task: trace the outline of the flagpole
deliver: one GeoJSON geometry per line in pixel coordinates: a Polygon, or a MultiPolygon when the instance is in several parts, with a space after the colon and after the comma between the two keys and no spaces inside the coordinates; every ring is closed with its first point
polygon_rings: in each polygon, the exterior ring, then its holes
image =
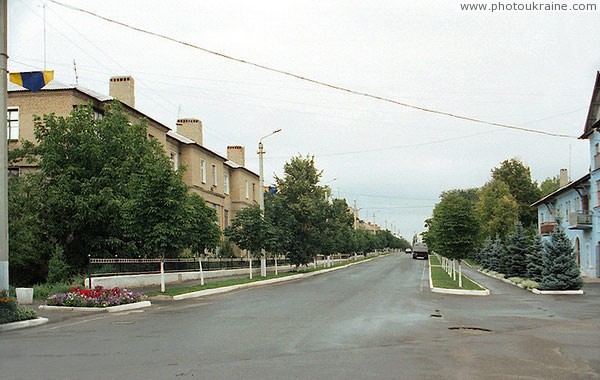
{"type": "Polygon", "coordinates": [[[1,91],[0,98],[0,290],[9,290],[9,263],[8,240],[8,157],[7,124],[7,61],[8,57],[7,50],[7,0],[0,0],[0,87],[1,91]]]}

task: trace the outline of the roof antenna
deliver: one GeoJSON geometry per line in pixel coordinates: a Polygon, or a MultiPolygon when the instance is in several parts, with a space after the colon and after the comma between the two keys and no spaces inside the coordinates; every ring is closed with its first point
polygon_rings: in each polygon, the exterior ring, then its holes
{"type": "Polygon", "coordinates": [[[73,66],[75,78],[76,85],[80,84],[78,82],[78,75],[77,71],[76,62],[74,58],[73,61],[73,66]]]}

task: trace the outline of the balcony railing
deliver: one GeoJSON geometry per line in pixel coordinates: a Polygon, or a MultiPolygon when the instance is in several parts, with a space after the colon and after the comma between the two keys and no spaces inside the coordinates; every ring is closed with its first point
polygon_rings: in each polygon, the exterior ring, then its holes
{"type": "Polygon", "coordinates": [[[590,213],[586,211],[580,211],[574,212],[569,214],[569,229],[592,229],[592,217],[590,213]]]}
{"type": "Polygon", "coordinates": [[[543,235],[547,235],[553,232],[556,224],[555,222],[542,222],[540,226],[540,234],[543,235]]]}

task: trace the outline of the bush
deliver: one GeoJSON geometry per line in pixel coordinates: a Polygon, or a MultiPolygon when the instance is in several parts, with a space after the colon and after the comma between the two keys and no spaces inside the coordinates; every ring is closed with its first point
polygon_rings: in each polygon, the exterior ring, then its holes
{"type": "Polygon", "coordinates": [[[0,324],[2,324],[20,321],[34,319],[38,318],[37,314],[34,310],[18,305],[15,300],[11,298],[7,295],[6,291],[2,290],[4,291],[0,291],[0,324]]]}
{"type": "Polygon", "coordinates": [[[64,258],[63,250],[61,247],[57,246],[49,262],[47,282],[51,284],[64,282],[68,280],[70,276],[70,266],[66,262],[64,258]]]}
{"type": "Polygon", "coordinates": [[[539,284],[536,281],[532,280],[526,280],[522,282],[521,283],[521,284],[524,288],[529,289],[535,289],[539,288],[539,284]]]}
{"type": "Polygon", "coordinates": [[[521,283],[525,280],[523,278],[519,277],[509,277],[508,280],[516,284],[523,284],[521,283]]]}

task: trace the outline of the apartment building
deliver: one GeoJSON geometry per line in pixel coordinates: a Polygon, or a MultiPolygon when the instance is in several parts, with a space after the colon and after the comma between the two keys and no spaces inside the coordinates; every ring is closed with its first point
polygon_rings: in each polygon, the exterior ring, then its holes
{"type": "Polygon", "coordinates": [[[560,222],[573,244],[573,249],[582,274],[591,277],[600,277],[600,70],[597,74],[583,134],[580,138],[589,140],[590,171],[576,180],[569,181],[566,169],[562,169],[560,173],[560,188],[556,191],[537,201],[532,206],[538,208],[538,224],[540,233],[544,236],[548,236],[560,222]]]}
{"type": "MultiPolygon", "coordinates": [[[[144,114],[135,108],[135,90],[134,79],[130,76],[110,77],[109,90],[110,95],[103,95],[79,86],[70,86],[55,82],[50,83],[38,92],[32,92],[11,83],[8,89],[8,127],[9,149],[19,146],[21,139],[35,142],[33,117],[53,113],[59,116],[67,116],[75,107],[91,103],[98,118],[103,117],[103,111],[106,105],[116,99],[122,103],[125,112],[133,123],[143,119],[147,121],[148,138],[158,140],[163,146],[175,169],[185,166],[183,177],[185,183],[190,186],[190,191],[196,192],[205,199],[208,205],[216,210],[219,226],[225,229],[238,210],[259,202],[259,176],[245,167],[245,147],[235,145],[227,147],[227,158],[203,146],[203,136],[202,121],[193,118],[177,120],[173,129],[144,114]]],[[[14,175],[34,169],[35,164],[22,163],[8,169],[14,175]]]]}

